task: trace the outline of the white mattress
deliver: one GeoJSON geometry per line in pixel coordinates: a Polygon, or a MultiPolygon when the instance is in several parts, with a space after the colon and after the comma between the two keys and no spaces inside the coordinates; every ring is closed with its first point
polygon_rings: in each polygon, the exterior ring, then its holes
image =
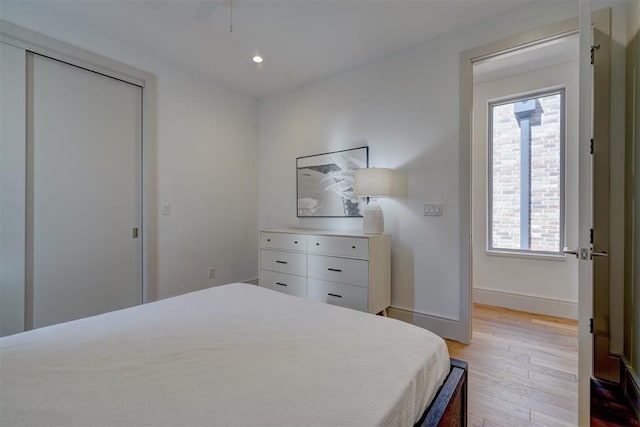
{"type": "Polygon", "coordinates": [[[443,340],[426,330],[398,321],[290,296],[248,284],[230,284],[128,309],[6,337],[0,339],[0,424],[7,425],[327,425],[412,425],[420,416],[444,380],[449,368],[448,352],[443,340]]]}

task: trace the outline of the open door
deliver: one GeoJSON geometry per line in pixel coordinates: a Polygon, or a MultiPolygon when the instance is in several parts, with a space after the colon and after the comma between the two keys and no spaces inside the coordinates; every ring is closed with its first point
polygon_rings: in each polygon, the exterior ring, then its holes
{"type": "Polygon", "coordinates": [[[609,240],[609,126],[610,102],[609,98],[610,62],[610,9],[591,13],[591,0],[580,1],[580,71],[579,154],[579,247],[572,250],[579,260],[579,425],[590,425],[590,380],[594,372],[606,372],[610,369],[609,350],[609,264],[607,256],[609,240]]]}

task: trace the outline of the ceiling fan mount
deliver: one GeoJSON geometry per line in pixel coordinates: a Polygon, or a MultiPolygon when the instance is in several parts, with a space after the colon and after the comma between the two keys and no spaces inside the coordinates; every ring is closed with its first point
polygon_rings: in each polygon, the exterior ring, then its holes
{"type": "Polygon", "coordinates": [[[195,14],[195,18],[197,21],[206,22],[211,20],[214,14],[220,5],[221,5],[229,9],[229,31],[233,33],[233,16],[234,0],[200,0],[197,7],[195,14]]]}

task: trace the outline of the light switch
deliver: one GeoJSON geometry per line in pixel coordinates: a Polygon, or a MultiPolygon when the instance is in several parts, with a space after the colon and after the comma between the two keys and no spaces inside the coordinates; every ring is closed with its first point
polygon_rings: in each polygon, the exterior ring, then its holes
{"type": "Polygon", "coordinates": [[[442,216],[442,203],[425,203],[424,206],[424,216],[442,216]]]}
{"type": "Polygon", "coordinates": [[[167,203],[163,205],[162,211],[162,215],[170,215],[171,213],[171,205],[167,203]]]}

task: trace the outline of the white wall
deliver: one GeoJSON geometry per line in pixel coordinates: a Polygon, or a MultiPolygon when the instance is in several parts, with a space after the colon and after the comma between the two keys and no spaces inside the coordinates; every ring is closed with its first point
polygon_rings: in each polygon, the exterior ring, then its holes
{"type": "Polygon", "coordinates": [[[473,270],[474,302],[573,318],[577,318],[578,284],[578,261],[573,257],[544,258],[536,256],[497,255],[487,253],[487,203],[487,104],[490,100],[552,87],[564,86],[566,103],[565,176],[565,186],[566,246],[578,247],[578,60],[552,66],[530,72],[474,84],[473,201],[473,270]]]}
{"type": "Polygon", "coordinates": [[[222,86],[210,80],[181,69],[174,64],[153,56],[145,49],[136,49],[103,38],[78,22],[70,22],[63,16],[43,12],[37,5],[26,5],[2,9],[2,19],[155,74],[158,78],[158,200],[160,205],[171,203],[171,216],[159,216],[159,297],[163,298],[219,284],[250,279],[257,277],[257,104],[254,98],[222,86]],[[208,267],[216,267],[216,279],[208,280],[208,267]]]}
{"type": "Polygon", "coordinates": [[[159,72],[159,201],[161,208],[166,202],[171,204],[171,216],[159,215],[159,296],[163,298],[218,284],[248,280],[257,277],[258,260],[257,255],[257,118],[256,101],[252,98],[173,70],[159,72]],[[215,279],[211,281],[207,279],[209,266],[217,269],[215,279]]]}
{"type": "MultiPolygon", "coordinates": [[[[458,130],[459,108],[458,101],[460,53],[465,50],[577,15],[579,6],[576,1],[535,3],[467,28],[295,89],[261,99],[259,105],[259,223],[261,228],[286,226],[359,230],[362,222],[356,219],[298,219],[295,215],[295,157],[368,144],[370,148],[370,166],[395,168],[397,197],[380,202],[385,212],[386,231],[392,235],[392,305],[439,318],[459,320],[459,301],[462,281],[460,276],[458,130]],[[432,201],[444,203],[443,217],[423,217],[423,203],[432,201]]],[[[446,327],[435,325],[434,330],[447,335],[446,327]]]]}
{"type": "MultiPolygon", "coordinates": [[[[359,230],[360,220],[298,220],[295,216],[295,157],[366,144],[370,145],[371,165],[398,168],[399,196],[382,202],[389,232],[393,235],[393,305],[458,320],[460,288],[458,218],[458,138],[458,88],[459,56],[461,51],[577,15],[578,0],[539,1],[470,27],[315,82],[262,99],[259,104],[259,162],[255,155],[256,100],[183,70],[143,49],[137,50],[103,38],[82,25],[28,6],[2,9],[1,18],[156,74],[159,86],[159,204],[172,203],[172,216],[160,218],[160,297],[164,297],[223,282],[246,279],[257,276],[256,164],[259,171],[259,227],[292,226],[359,230]],[[242,158],[245,180],[230,187],[230,159],[242,158]],[[444,217],[428,218],[422,216],[423,202],[436,201],[444,202],[444,217]],[[217,267],[217,279],[210,283],[206,278],[208,266],[217,267]],[[237,203],[232,210],[223,207],[228,200],[237,203]]],[[[618,27],[623,1],[596,1],[593,8],[614,5],[614,32],[618,27]]],[[[621,95],[620,79],[612,75],[614,96],[621,95]]],[[[611,303],[620,301],[621,293],[611,303]]]]}

